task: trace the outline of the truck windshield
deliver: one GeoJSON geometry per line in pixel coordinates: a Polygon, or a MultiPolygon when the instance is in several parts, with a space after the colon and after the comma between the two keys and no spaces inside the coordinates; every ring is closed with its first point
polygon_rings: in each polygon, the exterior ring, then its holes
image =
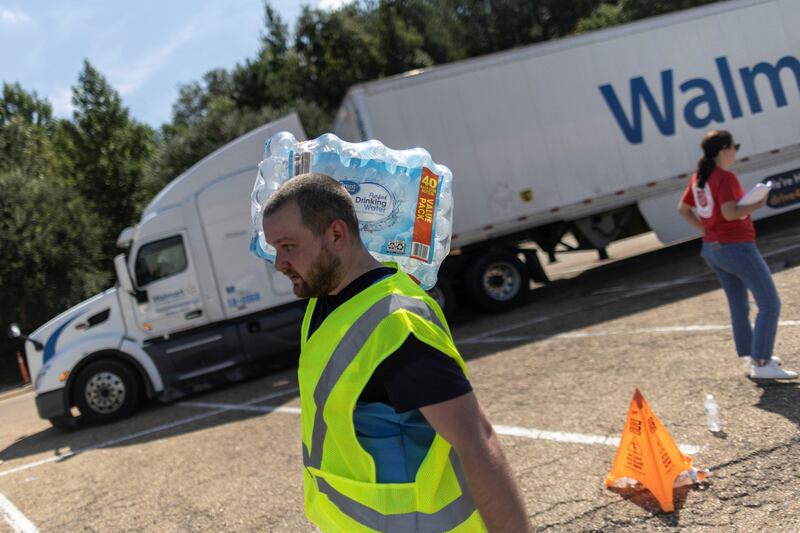
{"type": "Polygon", "coordinates": [[[136,259],[135,270],[138,285],[142,287],[152,282],[181,272],[187,268],[187,259],[181,236],[174,236],[144,245],[139,251],[136,259]]]}

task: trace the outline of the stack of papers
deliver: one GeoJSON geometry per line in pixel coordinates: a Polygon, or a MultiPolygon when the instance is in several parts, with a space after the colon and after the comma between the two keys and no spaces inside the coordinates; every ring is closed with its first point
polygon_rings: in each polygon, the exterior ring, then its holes
{"type": "Polygon", "coordinates": [[[752,205],[760,201],[767,196],[772,186],[772,182],[770,181],[764,183],[758,183],[740,199],[737,205],[741,206],[752,205]]]}

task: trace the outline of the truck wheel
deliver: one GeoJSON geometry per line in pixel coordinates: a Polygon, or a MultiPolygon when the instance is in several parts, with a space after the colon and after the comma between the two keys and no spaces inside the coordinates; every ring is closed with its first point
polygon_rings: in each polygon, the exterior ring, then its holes
{"type": "Polygon", "coordinates": [[[517,257],[514,253],[506,250],[496,250],[477,257],[466,273],[466,284],[470,295],[477,304],[488,310],[501,310],[511,307],[519,302],[529,290],[529,274],[527,268],[517,257]]]}
{"type": "Polygon", "coordinates": [[[104,359],[91,363],[82,370],[75,383],[74,398],[80,412],[82,419],[90,423],[106,423],[121,419],[131,414],[138,405],[140,396],[141,384],[134,370],[128,365],[120,361],[109,359],[104,359]]]}
{"type": "Polygon", "coordinates": [[[439,278],[435,286],[428,291],[429,296],[435,300],[447,318],[455,308],[455,294],[452,288],[450,281],[444,278],[439,278]]]}

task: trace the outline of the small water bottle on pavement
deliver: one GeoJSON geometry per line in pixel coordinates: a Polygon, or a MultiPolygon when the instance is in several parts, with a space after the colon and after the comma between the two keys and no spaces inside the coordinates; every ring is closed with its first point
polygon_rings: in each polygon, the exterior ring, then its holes
{"type": "Polygon", "coordinates": [[[704,409],[706,417],[707,426],[710,431],[715,433],[720,432],[722,428],[721,423],[719,406],[718,405],[712,394],[707,394],[704,404],[704,409]]]}

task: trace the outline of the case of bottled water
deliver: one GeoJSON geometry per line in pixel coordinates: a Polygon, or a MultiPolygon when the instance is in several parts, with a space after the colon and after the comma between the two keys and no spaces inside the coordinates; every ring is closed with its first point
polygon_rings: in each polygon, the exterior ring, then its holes
{"type": "Polygon", "coordinates": [[[274,264],[276,250],[265,241],[261,220],[264,207],[271,194],[294,176],[308,172],[322,173],[334,178],[344,186],[354,202],[362,240],[371,254],[381,262],[394,261],[426,290],[435,286],[439,266],[449,252],[452,229],[453,198],[452,191],[452,172],[445,166],[436,164],[425,149],[392,150],[376,140],[359,143],[348,143],[329,133],[309,141],[297,141],[291,133],[279,132],[266,141],[263,159],[260,164],[251,197],[252,236],[250,252],[274,264]]]}

